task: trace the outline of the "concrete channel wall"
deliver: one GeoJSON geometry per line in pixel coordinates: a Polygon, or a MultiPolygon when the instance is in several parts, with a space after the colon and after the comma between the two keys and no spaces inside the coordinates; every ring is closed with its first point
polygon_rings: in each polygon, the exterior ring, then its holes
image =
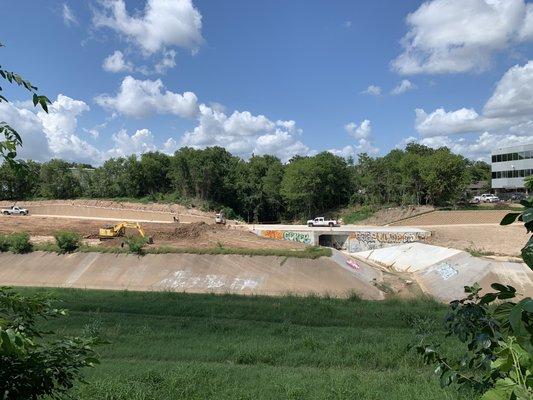
{"type": "Polygon", "coordinates": [[[34,252],[26,254],[0,253],[0,285],[83,288],[117,290],[158,291],[171,291],[201,293],[225,293],[279,295],[288,294],[308,295],[313,294],[344,297],[354,293],[365,299],[379,300],[384,298],[383,293],[370,283],[368,276],[354,273],[331,258],[307,259],[266,256],[169,254],[151,254],[141,257],[125,254],[75,253],[64,255],[42,252],[34,252]]]}
{"type": "Polygon", "coordinates": [[[446,302],[464,297],[464,287],[479,283],[485,291],[491,291],[490,284],[497,282],[515,287],[520,297],[533,297],[533,272],[523,263],[499,261],[487,258],[475,257],[464,251],[419,243],[411,243],[397,246],[355,253],[353,256],[363,261],[373,263],[401,273],[409,273],[425,292],[441,301],[446,302]]]}
{"type": "Polygon", "coordinates": [[[350,252],[356,252],[374,249],[406,243],[411,243],[425,240],[430,236],[430,232],[421,229],[401,227],[368,227],[346,226],[330,228],[322,228],[301,226],[281,225],[254,225],[251,230],[257,235],[273,239],[293,241],[309,245],[322,245],[350,252]]]}

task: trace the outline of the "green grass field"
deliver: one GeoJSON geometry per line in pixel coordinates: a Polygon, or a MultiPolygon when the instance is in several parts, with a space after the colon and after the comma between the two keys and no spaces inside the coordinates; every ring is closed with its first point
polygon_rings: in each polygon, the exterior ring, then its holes
{"type": "MultiPolygon", "coordinates": [[[[116,292],[50,289],[70,312],[68,317],[45,323],[63,335],[98,334],[111,343],[100,347],[101,365],[87,371],[88,385],[80,385],[74,389],[74,398],[119,400],[162,399],[310,399],[419,400],[472,399],[451,389],[444,390],[439,387],[432,368],[424,365],[407,346],[415,340],[417,332],[433,330],[436,337],[443,337],[441,322],[446,307],[426,299],[411,301],[392,300],[381,302],[362,301],[354,297],[346,300],[312,297],[250,297],[231,295],[193,295],[169,293],[116,292]]],[[[457,350],[457,343],[446,342],[445,347],[457,350]]],[[[20,289],[27,293],[44,289],[20,289]]]]}

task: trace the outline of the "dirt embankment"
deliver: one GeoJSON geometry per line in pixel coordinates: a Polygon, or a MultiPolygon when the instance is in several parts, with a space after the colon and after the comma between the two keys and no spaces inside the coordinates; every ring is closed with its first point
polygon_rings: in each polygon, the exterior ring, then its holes
{"type": "Polygon", "coordinates": [[[431,206],[408,206],[404,207],[394,207],[383,209],[378,211],[370,217],[356,224],[367,225],[375,225],[379,226],[388,225],[398,221],[413,217],[419,215],[434,211],[436,209],[431,206]]]}
{"type": "Polygon", "coordinates": [[[195,222],[202,221],[208,223],[214,223],[214,217],[215,213],[207,212],[192,208],[187,208],[178,204],[148,203],[149,204],[123,202],[104,200],[47,200],[45,201],[33,201],[23,202],[1,201],[0,207],[8,207],[15,204],[25,207],[29,210],[30,214],[44,216],[78,217],[88,219],[121,219],[141,221],[168,222],[172,222],[176,219],[182,222],[195,222]]]}
{"type": "Polygon", "coordinates": [[[505,215],[511,211],[507,210],[473,210],[475,211],[464,210],[466,211],[458,210],[456,211],[436,211],[416,216],[392,223],[391,225],[398,226],[423,226],[446,225],[484,224],[499,224],[505,215]]]}
{"type": "MultiPolygon", "coordinates": [[[[300,243],[270,239],[258,236],[247,230],[237,229],[235,227],[210,224],[204,222],[186,223],[141,223],[146,235],[154,238],[154,246],[167,245],[184,248],[197,247],[210,247],[221,246],[226,247],[288,249],[301,249],[306,247],[300,243]]],[[[33,237],[38,237],[37,241],[50,240],[54,233],[61,230],[77,232],[87,239],[97,239],[98,229],[103,226],[116,224],[116,221],[96,221],[84,219],[43,217],[39,217],[31,216],[0,216],[0,234],[6,234],[16,232],[27,232],[33,237]]],[[[110,246],[120,245],[122,239],[118,238],[102,242],[103,245],[110,246]]],[[[135,229],[127,229],[126,235],[139,235],[135,229]]]]}

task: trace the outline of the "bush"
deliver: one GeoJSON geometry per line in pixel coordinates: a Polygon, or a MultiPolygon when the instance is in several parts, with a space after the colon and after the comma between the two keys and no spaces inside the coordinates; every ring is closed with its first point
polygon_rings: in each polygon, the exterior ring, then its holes
{"type": "Polygon", "coordinates": [[[6,235],[0,235],[0,252],[5,252],[9,250],[9,237],[6,235]]]}
{"type": "Polygon", "coordinates": [[[54,236],[58,247],[61,254],[75,251],[80,247],[81,243],[81,237],[78,233],[65,231],[56,232],[54,236]]]}
{"type": "Polygon", "coordinates": [[[9,250],[15,253],[24,253],[28,252],[32,250],[32,245],[30,241],[29,233],[14,233],[8,236],[9,250]]]}
{"type": "Polygon", "coordinates": [[[144,245],[149,241],[145,238],[140,236],[128,236],[124,241],[124,243],[128,246],[129,252],[140,255],[144,255],[144,245]]]}

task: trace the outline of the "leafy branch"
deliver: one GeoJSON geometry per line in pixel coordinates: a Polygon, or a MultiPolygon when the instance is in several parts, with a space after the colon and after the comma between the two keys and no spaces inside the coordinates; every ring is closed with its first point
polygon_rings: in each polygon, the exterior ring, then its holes
{"type": "MultiPolygon", "coordinates": [[[[22,140],[20,135],[4,121],[0,121],[0,135],[4,136],[5,140],[0,141],[0,157],[11,164],[15,164],[15,160],[17,153],[17,147],[22,146],[22,140]]],[[[0,77],[2,78],[11,84],[16,84],[31,92],[33,105],[35,106],[39,105],[44,111],[48,113],[48,104],[52,104],[46,96],[37,94],[38,88],[29,81],[25,79],[20,75],[14,72],[4,69],[0,64],[0,77]]],[[[8,102],[8,99],[1,93],[3,89],[0,85],[0,102],[8,102]]],[[[0,48],[5,46],[0,42],[0,48]]]]}

